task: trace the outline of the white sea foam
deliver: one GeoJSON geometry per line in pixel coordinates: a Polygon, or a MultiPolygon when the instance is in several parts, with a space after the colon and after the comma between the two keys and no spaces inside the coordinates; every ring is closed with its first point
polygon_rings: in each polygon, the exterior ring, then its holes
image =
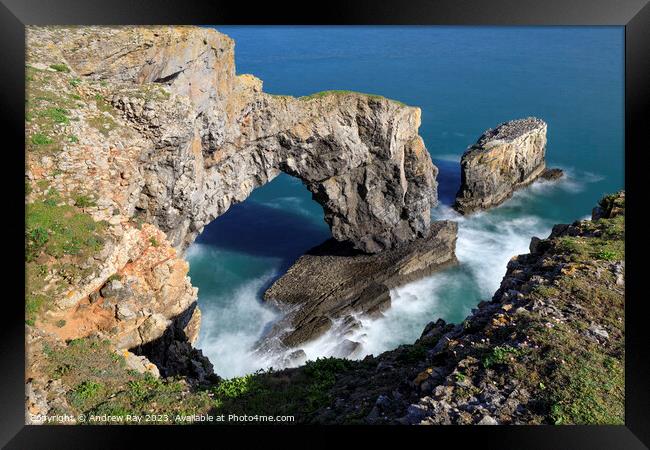
{"type": "Polygon", "coordinates": [[[206,251],[205,247],[201,244],[195,242],[186,249],[184,256],[187,260],[197,259],[204,256],[206,251]]]}
{"type": "Polygon", "coordinates": [[[257,294],[260,290],[272,277],[274,273],[270,273],[251,281],[242,286],[226,298],[214,299],[201,299],[202,318],[201,333],[197,345],[211,361],[217,374],[227,378],[253,372],[261,368],[267,367],[272,364],[251,353],[251,349],[268,324],[278,319],[280,315],[277,311],[259,301],[257,294]]]}
{"type": "MultiPolygon", "coordinates": [[[[362,351],[353,357],[358,358],[392,349],[403,343],[411,343],[419,337],[426,323],[453,315],[458,321],[470,313],[471,307],[481,300],[489,299],[499,286],[508,262],[512,256],[528,252],[529,243],[532,236],[546,237],[553,225],[532,214],[511,216],[510,208],[530,201],[535,198],[552,195],[560,189],[568,193],[581,192],[585,184],[601,181],[598,175],[564,168],[565,176],[560,182],[539,182],[519,191],[506,203],[493,211],[462,216],[448,206],[440,205],[431,213],[435,220],[447,219],[456,221],[459,226],[456,252],[459,262],[459,266],[391,290],[391,307],[381,319],[356,318],[362,323],[362,328],[347,336],[348,339],[362,343],[362,351]]],[[[279,319],[281,314],[259,302],[257,294],[272,273],[243,285],[224,305],[223,299],[203,300],[204,317],[199,345],[212,361],[218,374],[227,377],[240,375],[271,366],[282,367],[284,355],[263,357],[250,351],[268,323],[279,319]]],[[[335,321],[331,330],[321,337],[301,346],[309,360],[334,355],[336,346],[341,342],[340,322],[335,321]]],[[[204,250],[195,244],[187,251],[192,258],[204,250]]],[[[292,202],[288,196],[280,201],[280,207],[292,202]]]]}
{"type": "Polygon", "coordinates": [[[289,211],[311,218],[313,217],[313,213],[312,213],[305,207],[303,202],[300,198],[291,196],[286,196],[282,197],[278,197],[270,201],[261,202],[262,204],[268,207],[280,210],[289,211]]]}
{"type": "Polygon", "coordinates": [[[444,297],[443,289],[447,290],[458,286],[460,279],[450,276],[443,272],[391,290],[391,299],[392,305],[382,318],[374,320],[362,320],[363,326],[362,332],[363,336],[358,337],[363,344],[362,351],[357,357],[361,357],[370,354],[376,355],[404,343],[411,343],[419,337],[426,323],[439,317],[446,316],[452,306],[444,297]]]}
{"type": "MultiPolygon", "coordinates": [[[[563,170],[564,174],[559,180],[538,180],[527,188],[517,191],[512,197],[521,202],[533,196],[548,196],[556,194],[559,190],[571,194],[579,193],[585,190],[588,184],[597,183],[605,178],[591,172],[577,170],[570,167],[559,167],[563,170]]],[[[558,167],[550,165],[548,167],[558,167]]]]}

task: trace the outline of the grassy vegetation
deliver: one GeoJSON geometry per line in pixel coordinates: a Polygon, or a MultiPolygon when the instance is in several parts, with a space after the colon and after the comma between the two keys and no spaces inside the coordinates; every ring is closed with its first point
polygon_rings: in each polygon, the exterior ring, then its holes
{"type": "Polygon", "coordinates": [[[553,378],[552,391],[550,397],[552,404],[550,413],[554,424],[624,424],[624,366],[622,361],[602,354],[595,349],[589,349],[593,351],[580,352],[576,357],[566,358],[564,363],[553,378]]]}
{"type": "Polygon", "coordinates": [[[129,414],[149,414],[153,412],[172,414],[189,414],[197,412],[207,412],[215,404],[206,391],[190,392],[184,383],[175,379],[160,380],[149,374],[142,374],[128,369],[124,357],[111,348],[109,341],[92,338],[71,340],[66,346],[46,347],[44,353],[47,359],[47,372],[52,379],[60,380],[67,389],[67,400],[74,413],[103,414],[122,416],[129,414]]]}
{"type": "Polygon", "coordinates": [[[51,68],[58,72],[60,72],[69,73],[70,71],[69,67],[67,65],[63,64],[53,64],[49,66],[51,68]]]}
{"type": "Polygon", "coordinates": [[[65,89],[53,89],[54,81],[59,77],[66,77],[69,71],[65,65],[53,65],[60,68],[56,74],[46,71],[36,69],[30,66],[26,66],[26,120],[28,124],[27,131],[27,150],[31,152],[50,153],[59,151],[64,140],[63,131],[72,119],[72,111],[79,107],[77,103],[65,89]]]}
{"type": "Polygon", "coordinates": [[[41,110],[37,111],[36,117],[42,117],[48,119],[54,123],[64,124],[68,124],[69,120],[68,115],[70,114],[68,110],[63,108],[55,107],[51,107],[41,110]]]}
{"type": "Polygon", "coordinates": [[[35,322],[37,316],[47,303],[48,299],[44,294],[38,294],[26,293],[26,317],[25,321],[27,325],[34,326],[35,322]]]}
{"type": "Polygon", "coordinates": [[[307,101],[315,99],[321,98],[332,95],[346,95],[353,94],[365,96],[369,98],[379,99],[384,100],[388,100],[403,106],[407,106],[404,103],[397,100],[389,99],[383,96],[374,94],[369,94],[363,93],[347,90],[327,90],[318,92],[305,96],[299,97],[299,100],[307,101]]]}
{"type": "Polygon", "coordinates": [[[94,99],[97,109],[103,112],[108,112],[112,111],[113,108],[109,102],[105,99],[103,95],[99,94],[95,94],[94,99]]]}
{"type": "MultiPolygon", "coordinates": [[[[528,294],[534,299],[543,299],[543,308],[551,308],[556,312],[551,315],[532,312],[516,313],[516,319],[492,331],[491,340],[494,344],[484,345],[481,363],[484,369],[490,369],[492,379],[504,385],[514,380],[530,394],[532,400],[528,406],[533,414],[532,423],[579,424],[624,424],[624,302],[623,287],[616,283],[616,275],[610,263],[624,260],[624,214],[613,217],[573,224],[581,231],[578,236],[565,236],[549,239],[543,267],[562,267],[551,278],[551,284],[538,284],[528,294]],[[513,337],[524,334],[526,347],[514,347],[507,344],[513,337]],[[605,330],[608,335],[595,334],[594,327],[605,330]]],[[[609,197],[608,212],[612,207],[625,208],[619,197],[609,197]]]]}
{"type": "Polygon", "coordinates": [[[31,143],[35,145],[47,145],[52,143],[53,141],[51,138],[41,133],[37,133],[31,136],[31,143]]]}
{"type": "MultiPolygon", "coordinates": [[[[599,261],[620,261],[624,259],[624,214],[580,224],[588,236],[556,238],[554,245],[559,257],[567,253],[574,267],[557,277],[552,288],[538,287],[533,291],[546,297],[547,289],[553,289],[553,307],[570,312],[577,305],[582,306],[568,321],[549,324],[543,317],[527,315],[520,319],[519,328],[525,330],[531,342],[539,346],[539,350],[525,355],[517,373],[517,378],[532,390],[536,390],[551,424],[624,424],[624,297],[622,291],[610,288],[615,284],[615,276],[608,270],[594,270],[599,261]],[[599,341],[589,337],[589,328],[594,322],[608,331],[609,339],[599,341]]],[[[624,207],[624,200],[611,196],[603,200],[605,208],[624,207]]]]}
{"type": "Polygon", "coordinates": [[[67,205],[60,205],[50,197],[48,199],[31,203],[27,206],[26,227],[26,258],[28,262],[36,259],[41,252],[57,258],[66,255],[78,255],[82,253],[89,253],[96,252],[101,249],[103,242],[101,233],[105,227],[104,223],[95,222],[91,216],[80,212],[74,207],[67,205]]]}
{"type": "Polygon", "coordinates": [[[82,194],[78,194],[73,197],[76,206],[80,208],[92,207],[96,206],[96,203],[92,197],[88,195],[82,194]]]}
{"type": "Polygon", "coordinates": [[[552,286],[540,285],[536,285],[532,292],[544,298],[549,298],[558,296],[561,292],[556,288],[552,286]]]}
{"type": "MultiPolygon", "coordinates": [[[[76,283],[92,269],[82,269],[76,261],[64,261],[62,257],[84,259],[102,248],[104,241],[103,232],[107,224],[103,222],[95,222],[91,216],[82,212],[76,207],[61,203],[61,197],[55,189],[49,189],[48,194],[27,205],[26,212],[25,244],[26,278],[25,306],[26,310],[26,323],[33,326],[37,316],[48,307],[53,295],[60,294],[64,286],[61,282],[76,283]],[[57,272],[62,281],[55,285],[53,290],[47,294],[43,291],[46,286],[45,278],[50,270],[57,272]],[[46,263],[47,258],[56,258],[55,262],[46,263]],[[43,256],[46,261],[40,261],[43,256]]],[[[57,323],[59,327],[65,326],[57,323]]]]}
{"type": "Polygon", "coordinates": [[[486,355],[482,362],[482,363],[485,368],[489,368],[496,365],[504,364],[508,364],[512,360],[526,353],[523,349],[514,348],[509,346],[496,346],[486,355]]]}
{"type": "Polygon", "coordinates": [[[588,262],[594,259],[598,259],[611,261],[624,259],[625,250],[625,237],[624,216],[620,215],[610,219],[602,219],[595,221],[587,226],[598,232],[598,235],[589,237],[579,236],[574,237],[566,236],[557,239],[555,246],[559,252],[567,254],[570,260],[576,262],[588,262]]]}
{"type": "Polygon", "coordinates": [[[294,415],[298,417],[306,417],[317,409],[329,403],[332,399],[329,391],[334,385],[338,376],[353,367],[353,362],[347,360],[334,358],[320,358],[315,361],[310,361],[299,371],[292,372],[285,377],[274,376],[273,370],[224,381],[213,390],[216,403],[215,413],[266,414],[274,415],[279,414],[294,415]]]}
{"type": "Polygon", "coordinates": [[[108,341],[95,338],[84,338],[70,341],[67,346],[46,349],[48,375],[62,382],[67,388],[67,400],[75,413],[96,414],[108,414],[117,416],[154,414],[167,414],[170,423],[174,423],[176,414],[183,415],[209,413],[214,415],[223,414],[283,414],[304,417],[332,400],[328,390],[335,384],[338,376],[348,370],[354,363],[350,361],[333,358],[320,359],[308,362],[303,370],[290,372],[281,378],[272,370],[224,380],[213,386],[191,389],[179,378],[158,379],[149,374],[141,374],[129,369],[124,358],[112,350],[108,341]]]}
{"type": "Polygon", "coordinates": [[[113,118],[109,115],[101,114],[97,114],[87,119],[87,123],[92,127],[96,129],[100,132],[105,136],[107,136],[113,130],[117,128],[117,124],[113,118]]]}

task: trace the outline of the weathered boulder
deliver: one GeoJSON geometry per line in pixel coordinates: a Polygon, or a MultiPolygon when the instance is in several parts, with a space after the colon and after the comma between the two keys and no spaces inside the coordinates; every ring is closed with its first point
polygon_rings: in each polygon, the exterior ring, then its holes
{"type": "MultiPolygon", "coordinates": [[[[456,196],[455,209],[463,214],[496,206],[512,196],[514,191],[532,182],[545,172],[545,158],[547,125],[541,119],[531,117],[503,123],[496,127],[485,132],[461,157],[461,186],[456,196]]],[[[550,176],[557,175],[554,171],[550,176]]]]}
{"type": "Polygon", "coordinates": [[[371,255],[356,251],[348,244],[330,240],[313,249],[297,260],[295,264],[264,293],[264,299],[273,302],[288,312],[284,319],[274,326],[266,340],[276,337],[286,346],[292,347],[315,338],[330,330],[335,320],[343,319],[342,335],[349,328],[357,325],[351,316],[360,314],[373,317],[390,307],[389,289],[427,275],[445,266],[456,263],[455,248],[457,224],[451,220],[432,223],[430,235],[394,249],[371,255]]]}

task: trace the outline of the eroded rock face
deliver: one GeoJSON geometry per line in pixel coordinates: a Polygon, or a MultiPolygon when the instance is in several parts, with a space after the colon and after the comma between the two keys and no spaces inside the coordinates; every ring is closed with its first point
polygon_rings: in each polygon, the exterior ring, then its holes
{"type": "Polygon", "coordinates": [[[496,206],[510,197],[515,190],[531,183],[545,172],[545,157],[547,124],[540,119],[529,116],[529,118],[509,121],[485,132],[461,157],[461,186],[456,196],[455,209],[463,214],[496,206]]]}
{"type": "MultiPolygon", "coordinates": [[[[233,40],[207,27],[146,27],[29,27],[27,34],[27,62],[43,84],[29,86],[65,105],[66,119],[52,131],[67,137],[52,155],[28,154],[26,175],[34,189],[28,202],[41,198],[47,189],[56,190],[66,200],[83,193],[97,200],[82,209],[96,221],[106,223],[103,249],[85,263],[84,270],[64,292],[53,294],[52,309],[36,324],[62,341],[97,334],[112,341],[117,348],[148,356],[164,376],[186,373],[200,380],[210,375],[211,365],[192,346],[201,324],[196,289],[192,287],[182,252],[205,226],[282,171],[301,179],[323,207],[334,238],[363,252],[375,253],[430,236],[430,208],[436,204],[436,171],[418,133],[420,110],[381,97],[354,93],[332,92],[301,98],[265,94],[260,79],[235,73],[233,40]]],[[[42,131],[31,123],[29,133],[42,131]]],[[[52,286],[61,277],[52,273],[52,286]]]]}
{"type": "Polygon", "coordinates": [[[350,247],[332,240],[325,242],[298,259],[292,267],[265,292],[264,298],[290,311],[281,322],[277,323],[266,340],[275,341],[276,336],[286,347],[294,347],[319,336],[331,329],[334,321],[343,323],[341,331],[342,337],[349,326],[354,326],[353,315],[377,316],[390,307],[390,289],[427,275],[445,266],[456,263],[455,246],[457,231],[457,222],[442,221],[432,223],[430,235],[394,249],[371,255],[353,251],[350,247]]]}
{"type": "Polygon", "coordinates": [[[123,84],[111,97],[112,104],[154,141],[154,148],[143,158],[145,184],[137,208],[147,213],[147,219],[165,231],[178,249],[185,249],[206,224],[223,213],[234,203],[243,201],[253,189],[271,180],[282,171],[301,179],[322,206],[335,239],[350,242],[364,252],[374,253],[426,235],[430,222],[430,210],[437,202],[435,177],[437,172],[417,132],[420,122],[420,110],[377,96],[337,92],[305,98],[269,95],[262,92],[262,82],[252,75],[235,75],[233,40],[213,30],[181,27],[140,27],[116,29],[99,28],[65,34],[64,53],[66,58],[81,75],[123,84]],[[167,87],[172,96],[169,100],[156,102],[135,97],[128,86],[157,83],[167,87]]]}

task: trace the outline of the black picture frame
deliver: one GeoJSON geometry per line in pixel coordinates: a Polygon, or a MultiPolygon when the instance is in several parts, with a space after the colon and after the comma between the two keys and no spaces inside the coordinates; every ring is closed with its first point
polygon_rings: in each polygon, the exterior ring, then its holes
{"type": "Polygon", "coordinates": [[[335,431],[358,434],[380,440],[419,438],[434,446],[468,444],[485,448],[549,448],[586,449],[645,448],[650,442],[650,382],[646,297],[643,293],[642,227],[643,199],[642,151],[647,150],[646,129],[648,124],[650,60],[650,6],[646,0],[441,0],[328,2],[321,4],[251,4],[247,2],[223,1],[85,0],[0,0],[0,44],[2,48],[0,68],[0,110],[6,130],[0,142],[4,148],[5,170],[2,176],[5,208],[4,250],[12,255],[7,258],[5,275],[3,295],[0,353],[2,361],[0,392],[1,417],[0,444],[17,449],[57,448],[110,448],[128,446],[134,436],[160,440],[168,444],[196,439],[198,434],[210,434],[214,445],[224,445],[226,434],[242,443],[265,445],[267,441],[260,431],[286,442],[296,440],[305,444],[339,439],[335,431]],[[299,430],[301,437],[283,427],[204,427],[198,426],[172,427],[24,426],[24,306],[22,302],[24,281],[23,259],[24,205],[23,187],[24,167],[24,90],[25,26],[33,24],[229,24],[467,25],[613,25],[625,27],[625,160],[626,216],[626,251],[626,398],[624,426],[502,426],[492,427],[342,428],[310,427],[299,430]]]}

